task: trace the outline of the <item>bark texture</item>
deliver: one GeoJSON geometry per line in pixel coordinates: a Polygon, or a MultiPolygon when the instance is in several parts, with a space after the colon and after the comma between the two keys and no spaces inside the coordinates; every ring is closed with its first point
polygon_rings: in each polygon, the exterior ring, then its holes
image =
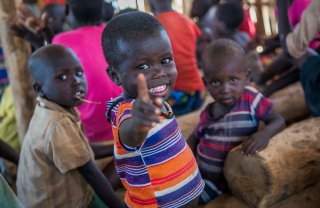
{"type": "Polygon", "coordinates": [[[29,73],[27,67],[27,63],[31,52],[30,45],[25,41],[12,35],[9,28],[11,22],[14,20],[15,16],[16,8],[15,1],[9,0],[0,0],[0,31],[1,43],[4,51],[5,61],[11,86],[12,86],[16,119],[17,124],[20,143],[22,143],[24,137],[28,127],[30,120],[32,116],[35,104],[35,95],[33,90],[29,73]]]}
{"type": "Polygon", "coordinates": [[[319,183],[320,173],[320,118],[311,118],[294,124],[272,138],[267,148],[256,155],[248,157],[241,154],[240,147],[232,150],[227,157],[224,169],[225,176],[232,191],[233,195],[250,207],[259,208],[268,208],[284,200],[293,195],[301,192],[308,187],[319,183]]]}

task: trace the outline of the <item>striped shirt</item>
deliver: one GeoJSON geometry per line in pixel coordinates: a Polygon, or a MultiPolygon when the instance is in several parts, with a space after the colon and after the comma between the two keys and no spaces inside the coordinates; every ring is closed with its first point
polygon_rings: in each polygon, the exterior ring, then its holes
{"type": "Polygon", "coordinates": [[[222,174],[222,170],[226,157],[230,150],[239,145],[247,138],[248,138],[258,130],[259,121],[266,121],[273,104],[253,87],[246,86],[242,96],[234,107],[226,114],[222,117],[214,120],[208,116],[208,106],[201,112],[199,123],[195,129],[194,134],[197,139],[200,139],[197,149],[197,161],[201,171],[211,174],[222,174]]]}
{"type": "Polygon", "coordinates": [[[126,204],[130,207],[146,207],[150,208],[157,207],[179,207],[189,202],[198,196],[203,191],[204,183],[199,172],[197,164],[192,152],[186,143],[182,135],[177,122],[172,113],[170,106],[166,103],[165,104],[169,112],[169,116],[161,116],[163,122],[157,125],[150,130],[145,141],[140,147],[133,148],[123,145],[119,139],[118,133],[120,124],[126,119],[131,118],[131,110],[134,99],[126,99],[121,101],[113,107],[109,108],[114,101],[107,102],[109,111],[108,116],[113,128],[115,147],[114,153],[115,157],[115,163],[118,174],[123,184],[127,191],[125,198],[126,204]]]}

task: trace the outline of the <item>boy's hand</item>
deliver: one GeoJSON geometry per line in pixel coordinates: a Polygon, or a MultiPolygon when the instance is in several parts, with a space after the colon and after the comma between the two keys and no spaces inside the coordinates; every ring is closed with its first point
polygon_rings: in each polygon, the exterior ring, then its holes
{"type": "Polygon", "coordinates": [[[268,146],[270,137],[266,136],[263,132],[256,132],[248,139],[243,142],[242,153],[249,156],[257,153],[264,149],[268,146]]]}
{"type": "Polygon", "coordinates": [[[143,74],[139,74],[137,80],[138,78],[138,96],[133,104],[132,110],[132,114],[133,124],[135,129],[137,133],[145,133],[152,129],[156,124],[161,122],[161,120],[159,116],[161,115],[161,109],[163,104],[163,100],[160,98],[156,98],[155,100],[151,100],[149,96],[147,84],[145,77],[143,74]]]}
{"type": "Polygon", "coordinates": [[[46,19],[48,18],[48,14],[46,12],[41,15],[40,19],[33,14],[30,10],[25,4],[21,3],[18,7],[17,12],[17,18],[20,23],[24,24],[25,27],[31,31],[31,32],[36,33],[46,27],[46,19]]]}
{"type": "Polygon", "coordinates": [[[26,40],[30,42],[35,49],[39,48],[44,45],[43,44],[44,40],[40,33],[34,33],[28,29],[22,24],[18,22],[15,22],[10,25],[11,33],[16,36],[26,40]]]}

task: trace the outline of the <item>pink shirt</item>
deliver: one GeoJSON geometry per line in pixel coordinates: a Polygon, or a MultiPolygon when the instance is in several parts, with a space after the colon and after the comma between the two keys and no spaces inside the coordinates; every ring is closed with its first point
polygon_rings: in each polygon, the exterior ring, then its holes
{"type": "Polygon", "coordinates": [[[101,36],[105,25],[103,24],[97,26],[90,26],[82,27],[72,31],[62,33],[54,37],[52,43],[66,46],[72,49],[78,56],[83,66],[88,85],[88,91],[86,99],[91,101],[100,102],[100,104],[85,103],[76,108],[80,111],[80,118],[84,127],[84,131],[90,142],[99,142],[113,139],[112,129],[106,118],[105,114],[107,110],[106,102],[120,95],[122,91],[122,88],[117,86],[111,81],[106,72],[107,64],[104,57],[101,44],[101,36]]]}

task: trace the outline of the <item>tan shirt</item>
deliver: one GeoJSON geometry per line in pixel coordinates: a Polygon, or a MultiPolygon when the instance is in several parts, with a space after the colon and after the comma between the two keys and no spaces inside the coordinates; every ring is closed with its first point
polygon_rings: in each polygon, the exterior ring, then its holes
{"type": "Polygon", "coordinates": [[[318,0],[312,0],[308,7],[305,9],[302,15],[301,20],[295,27],[292,33],[289,33],[286,38],[287,49],[291,56],[295,58],[300,58],[306,53],[306,49],[309,44],[315,37],[320,31],[320,1],[318,0]]]}
{"type": "Polygon", "coordinates": [[[74,208],[87,207],[93,195],[93,191],[89,185],[78,171],[77,168],[83,165],[93,158],[93,153],[85,136],[82,131],[77,112],[73,109],[72,114],[57,104],[41,98],[41,102],[36,107],[21,149],[17,180],[17,190],[19,199],[25,207],[37,207],[41,208],[48,207],[67,207],[74,208]]]}

